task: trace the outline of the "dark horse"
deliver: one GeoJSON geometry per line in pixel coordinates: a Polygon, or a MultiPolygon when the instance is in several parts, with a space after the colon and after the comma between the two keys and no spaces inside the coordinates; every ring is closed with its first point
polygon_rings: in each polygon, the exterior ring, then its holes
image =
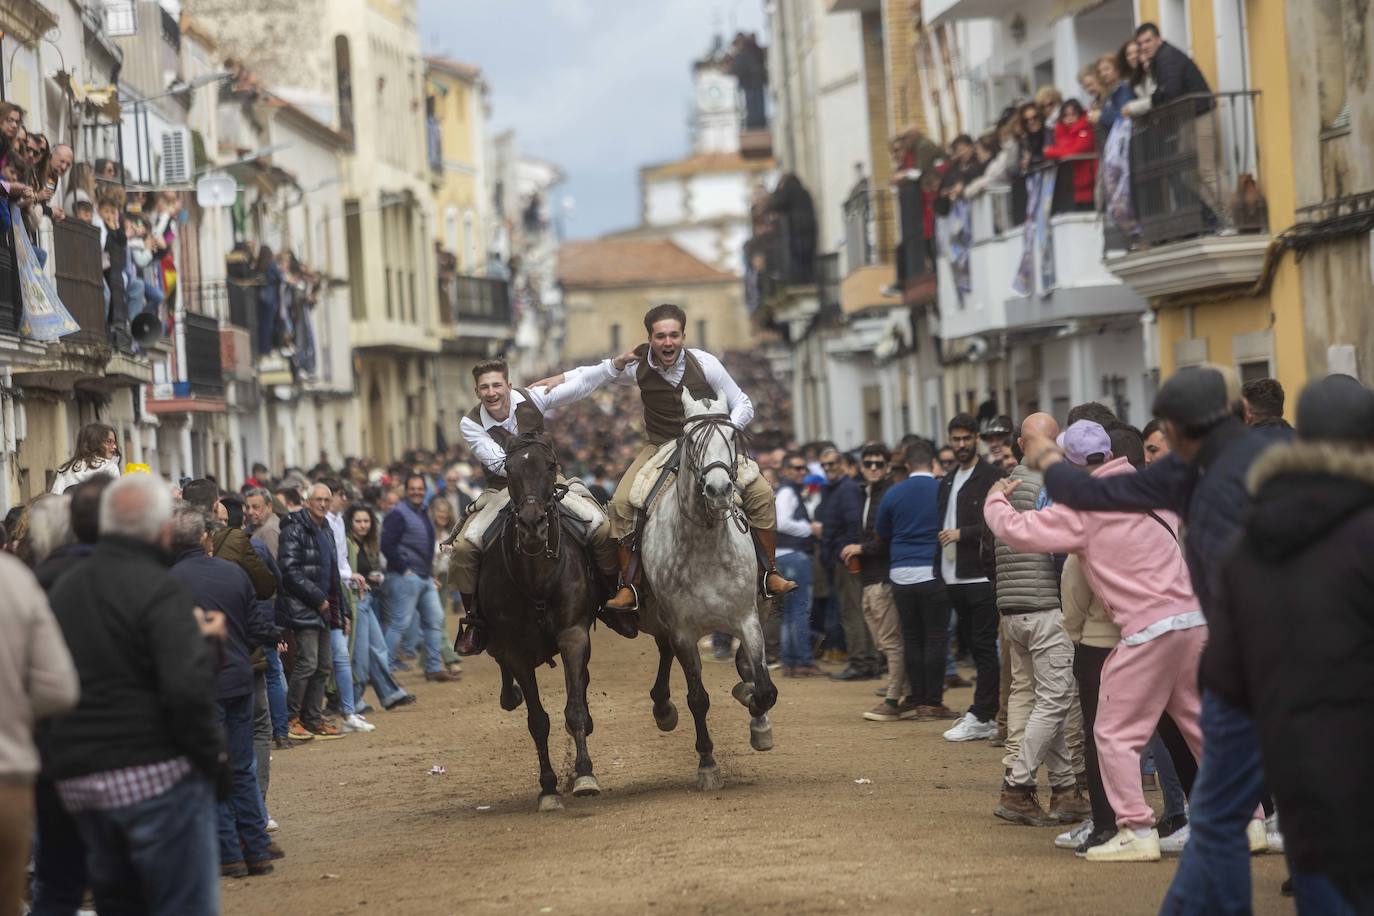
{"type": "Polygon", "coordinates": [[[525,701],[529,731],[536,744],[540,766],[540,812],[563,808],[548,750],[550,719],[540,701],[535,669],[561,655],[567,688],[566,727],[576,743],[574,796],[599,795],[586,740],[594,728],[587,704],[589,633],[601,590],[589,552],[564,526],[558,502],[565,488],[557,483],[558,462],[551,442],[543,432],[521,434],[508,445],[505,468],[513,511],[482,566],[478,584],[478,600],[487,613],[488,652],[499,664],[502,678],[501,707],[509,712],[525,701]]]}

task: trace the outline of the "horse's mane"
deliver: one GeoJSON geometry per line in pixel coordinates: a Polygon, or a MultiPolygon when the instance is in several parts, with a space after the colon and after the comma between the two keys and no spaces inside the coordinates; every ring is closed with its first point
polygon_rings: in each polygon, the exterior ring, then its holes
{"type": "Polygon", "coordinates": [[[545,450],[557,461],[557,453],[550,435],[543,428],[522,432],[511,439],[507,448],[507,453],[512,453],[522,448],[529,446],[545,450]]]}

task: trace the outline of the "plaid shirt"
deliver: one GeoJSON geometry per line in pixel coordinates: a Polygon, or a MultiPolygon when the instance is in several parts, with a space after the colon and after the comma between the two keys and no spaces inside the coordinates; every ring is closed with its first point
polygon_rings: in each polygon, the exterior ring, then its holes
{"type": "Polygon", "coordinates": [[[91,810],[106,810],[127,807],[147,801],[166,793],[192,771],[192,764],[183,756],[150,764],[105,771],[59,781],[55,787],[65,808],[72,813],[91,810]]]}

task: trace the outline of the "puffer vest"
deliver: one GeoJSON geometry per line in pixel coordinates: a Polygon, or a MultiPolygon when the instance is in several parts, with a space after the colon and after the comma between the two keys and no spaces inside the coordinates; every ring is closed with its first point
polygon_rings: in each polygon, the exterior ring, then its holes
{"type": "MultiPolygon", "coordinates": [[[[526,388],[516,388],[516,390],[525,399],[514,408],[517,430],[519,434],[542,431],[546,428],[543,414],[534,404],[526,388]]],[[[514,437],[504,426],[499,425],[487,428],[487,433],[504,450],[508,452],[510,443],[514,437]]],[[[486,472],[486,483],[489,488],[498,490],[505,489],[508,484],[507,476],[486,472]]],[[[478,425],[483,425],[481,417],[481,405],[480,403],[468,413],[468,418],[478,425]]]]}
{"type": "Polygon", "coordinates": [[[685,388],[695,400],[713,399],[718,395],[706,380],[700,364],[690,350],[684,350],[685,368],[683,378],[677,385],[673,385],[651,367],[649,346],[646,342],[635,349],[637,359],[636,377],[643,403],[646,435],[650,444],[658,446],[682,436],[685,419],[685,412],[680,393],[685,388]]]}
{"type": "MultiPolygon", "coordinates": [[[[1008,614],[1058,609],[1061,605],[1058,577],[1052,555],[1043,553],[1018,553],[1000,540],[995,541],[996,573],[996,603],[1000,612],[1008,614]]],[[[1038,495],[1043,488],[1043,477],[1038,473],[1019,464],[1009,475],[1018,485],[1009,493],[1009,501],[1017,512],[1034,512],[1038,495]]]]}

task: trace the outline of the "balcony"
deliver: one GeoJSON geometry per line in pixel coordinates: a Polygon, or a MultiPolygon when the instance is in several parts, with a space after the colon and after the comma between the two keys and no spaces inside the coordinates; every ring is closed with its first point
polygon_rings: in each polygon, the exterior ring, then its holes
{"type": "Polygon", "coordinates": [[[439,281],[440,320],[452,347],[455,343],[462,350],[464,339],[477,340],[505,340],[513,334],[512,313],[509,286],[505,279],[456,274],[443,271],[439,281]]]}
{"type": "MultiPolygon", "coordinates": [[[[1104,244],[1103,222],[1098,213],[1071,211],[1050,214],[1043,237],[1016,220],[1010,188],[994,188],[957,208],[941,221],[942,244],[937,266],[942,337],[951,340],[1002,331],[1031,332],[1071,328],[1079,321],[1094,321],[1141,313],[1147,303],[1106,268],[1098,255],[1104,244]]],[[[1073,168],[1073,159],[1044,166],[1066,173],[1073,168]]]]}
{"type": "Polygon", "coordinates": [[[1144,297],[1164,296],[1211,288],[1251,284],[1259,279],[1270,241],[1265,200],[1256,181],[1259,154],[1255,134],[1256,91],[1188,96],[1155,109],[1137,122],[1130,149],[1131,211],[1109,219],[1112,229],[1104,255],[1106,268],[1144,297]]]}
{"type": "Polygon", "coordinates": [[[844,252],[846,272],[841,282],[840,303],[844,314],[851,314],[869,308],[895,305],[901,301],[902,294],[894,285],[897,279],[891,251],[884,247],[885,229],[891,229],[893,221],[893,195],[889,190],[871,190],[865,179],[857,185],[843,204],[845,232],[844,252]]]}
{"type": "Polygon", "coordinates": [[[184,327],[186,371],[187,382],[176,384],[177,396],[206,397],[222,397],[224,390],[224,378],[218,321],[212,317],[188,311],[184,313],[184,327]]]}

